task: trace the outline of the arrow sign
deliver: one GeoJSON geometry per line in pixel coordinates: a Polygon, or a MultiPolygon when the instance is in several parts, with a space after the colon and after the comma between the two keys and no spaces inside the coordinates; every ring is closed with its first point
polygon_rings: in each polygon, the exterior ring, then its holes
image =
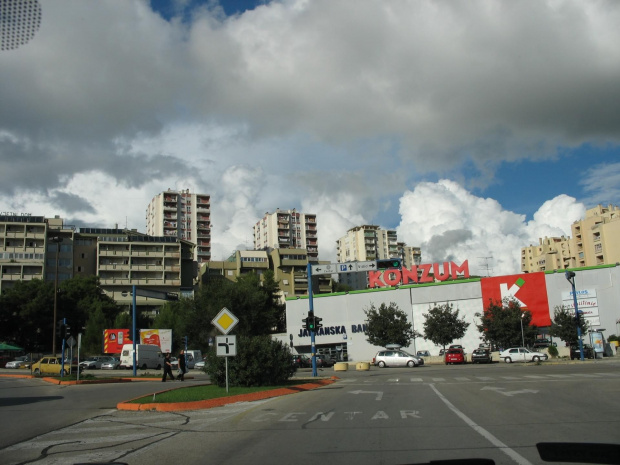
{"type": "Polygon", "coordinates": [[[486,386],[481,389],[482,390],[492,390],[509,397],[520,394],[531,393],[537,393],[540,391],[535,390],[527,389],[516,391],[504,391],[505,388],[497,387],[486,386]]]}
{"type": "Polygon", "coordinates": [[[382,399],[383,392],[379,391],[366,391],[359,390],[355,391],[351,391],[348,393],[355,394],[375,394],[376,396],[376,400],[378,401],[382,399]]]}

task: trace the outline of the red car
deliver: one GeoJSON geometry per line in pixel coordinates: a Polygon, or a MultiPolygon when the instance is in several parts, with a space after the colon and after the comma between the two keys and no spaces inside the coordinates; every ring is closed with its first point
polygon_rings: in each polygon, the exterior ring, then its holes
{"type": "Polygon", "coordinates": [[[460,348],[450,348],[445,352],[444,359],[446,365],[451,364],[457,363],[461,364],[465,364],[466,362],[464,350],[460,348]]]}

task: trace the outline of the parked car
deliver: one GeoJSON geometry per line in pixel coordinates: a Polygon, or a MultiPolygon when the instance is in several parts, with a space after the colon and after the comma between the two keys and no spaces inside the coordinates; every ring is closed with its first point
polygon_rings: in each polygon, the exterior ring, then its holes
{"type": "MultiPolygon", "coordinates": [[[[570,344],[570,359],[572,360],[577,359],[581,359],[581,355],[580,350],[578,344],[570,344]]],[[[593,347],[589,344],[583,344],[583,348],[584,358],[590,359],[594,359],[595,355],[593,347]]]]}
{"type": "Polygon", "coordinates": [[[445,354],[446,350],[444,349],[440,349],[438,356],[439,354],[439,356],[443,356],[445,354]]]}
{"type": "Polygon", "coordinates": [[[428,350],[424,350],[422,351],[418,351],[416,352],[416,356],[421,357],[429,357],[431,356],[429,351],[428,350]]]}
{"type": "Polygon", "coordinates": [[[373,365],[383,368],[384,367],[395,367],[399,366],[416,367],[424,365],[424,358],[410,354],[402,350],[383,350],[378,352],[373,359],[373,365]]]}
{"type": "Polygon", "coordinates": [[[311,358],[304,354],[297,354],[292,356],[292,361],[293,365],[297,368],[307,368],[312,366],[311,358]]]}
{"type": "Polygon", "coordinates": [[[553,345],[553,346],[557,346],[557,344],[556,343],[552,343],[550,340],[546,339],[538,339],[534,341],[533,347],[534,349],[541,348],[546,348],[553,345]]]}
{"type": "Polygon", "coordinates": [[[204,369],[205,365],[205,361],[204,359],[199,361],[194,364],[194,369],[198,369],[200,370],[204,369]]]}
{"type": "Polygon", "coordinates": [[[79,363],[80,367],[82,367],[82,369],[100,369],[102,361],[101,362],[102,357],[98,356],[91,356],[79,363]]]}
{"type": "Polygon", "coordinates": [[[179,364],[178,366],[178,361],[177,357],[171,357],[170,361],[171,361],[172,370],[178,370],[179,364]]]}
{"type": "Polygon", "coordinates": [[[316,361],[317,367],[330,367],[334,366],[335,361],[329,355],[317,354],[316,357],[316,361]]]}
{"type": "Polygon", "coordinates": [[[29,360],[28,356],[19,356],[14,359],[14,360],[6,362],[5,368],[10,369],[15,369],[20,368],[29,361],[29,360]]]}
{"type": "Polygon", "coordinates": [[[444,361],[446,365],[458,363],[459,364],[466,364],[465,351],[461,348],[449,348],[446,352],[444,356],[444,361]]]}
{"type": "Polygon", "coordinates": [[[471,359],[472,363],[492,363],[492,356],[490,350],[485,348],[479,348],[472,351],[471,359]]]}
{"type": "Polygon", "coordinates": [[[116,357],[106,357],[106,360],[102,361],[100,368],[103,370],[104,369],[108,369],[112,370],[119,369],[120,367],[120,358],[116,357]]]}
{"type": "Polygon", "coordinates": [[[531,351],[526,348],[522,347],[518,347],[516,348],[510,348],[505,350],[500,353],[500,359],[507,363],[516,362],[531,362],[529,361],[537,362],[548,359],[548,355],[544,353],[539,352],[531,351]]]}
{"type": "MultiPolygon", "coordinates": [[[[32,372],[36,375],[41,374],[60,375],[62,368],[62,358],[55,356],[45,356],[38,361],[32,364],[32,372]]],[[[78,370],[82,371],[82,368],[77,363],[70,365],[69,362],[65,362],[64,367],[64,375],[68,375],[70,371],[74,372],[78,370]]]]}

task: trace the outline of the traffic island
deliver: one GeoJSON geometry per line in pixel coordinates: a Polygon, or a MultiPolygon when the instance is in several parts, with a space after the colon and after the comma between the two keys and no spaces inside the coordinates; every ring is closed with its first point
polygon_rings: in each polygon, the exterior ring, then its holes
{"type": "MultiPolygon", "coordinates": [[[[132,403],[135,401],[146,397],[144,396],[117,404],[117,410],[136,411],[163,411],[161,412],[196,410],[207,409],[240,402],[250,402],[302,392],[319,388],[334,383],[338,378],[332,377],[298,385],[270,390],[204,400],[187,402],[165,403],[132,403]]],[[[155,399],[157,395],[169,391],[167,390],[152,394],[155,399]]]]}

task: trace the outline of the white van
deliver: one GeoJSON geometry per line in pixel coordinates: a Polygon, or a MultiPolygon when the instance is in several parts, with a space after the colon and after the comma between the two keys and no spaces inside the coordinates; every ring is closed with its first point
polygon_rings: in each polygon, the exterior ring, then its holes
{"type": "Polygon", "coordinates": [[[189,369],[193,369],[195,364],[196,363],[203,360],[202,355],[200,350],[188,350],[185,352],[186,356],[187,368],[189,369]]]}
{"type": "MultiPolygon", "coordinates": [[[[156,345],[144,344],[136,344],[136,363],[138,368],[145,369],[150,368],[157,369],[161,369],[163,365],[163,356],[160,347],[156,345]]],[[[124,344],[121,352],[120,365],[121,368],[133,368],[133,344],[124,344]]]]}

